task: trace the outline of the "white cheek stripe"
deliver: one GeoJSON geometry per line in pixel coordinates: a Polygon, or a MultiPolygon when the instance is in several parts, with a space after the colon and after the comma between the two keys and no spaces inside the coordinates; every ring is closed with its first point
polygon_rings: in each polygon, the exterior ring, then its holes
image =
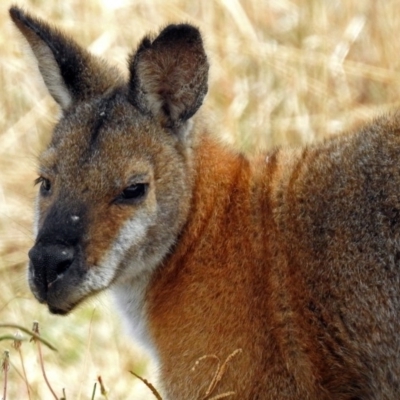
{"type": "MultiPolygon", "coordinates": [[[[123,225],[116,238],[112,244],[108,252],[98,265],[88,265],[88,271],[84,278],[70,295],[68,302],[72,303],[77,302],[88,294],[96,291],[100,291],[109,287],[111,283],[119,272],[126,275],[126,271],[131,276],[133,271],[136,272],[135,266],[137,261],[135,258],[133,266],[129,267],[120,265],[124,258],[131,248],[140,244],[145,236],[149,225],[148,219],[146,216],[139,213],[129,220],[123,225]]],[[[144,270],[139,267],[138,272],[144,270]]],[[[138,264],[142,264],[139,260],[138,264]]]]}
{"type": "Polygon", "coordinates": [[[91,290],[99,290],[109,286],[116,274],[124,257],[125,257],[130,248],[141,243],[146,235],[149,224],[149,221],[146,215],[137,215],[136,213],[135,217],[125,222],[111,246],[109,250],[99,264],[90,268],[84,283],[84,286],[91,290]]]}

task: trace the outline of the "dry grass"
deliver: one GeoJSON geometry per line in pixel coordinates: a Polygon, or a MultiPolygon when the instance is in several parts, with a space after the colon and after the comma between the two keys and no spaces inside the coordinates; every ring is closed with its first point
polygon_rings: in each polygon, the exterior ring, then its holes
{"type": "MultiPolygon", "coordinates": [[[[211,112],[216,133],[247,151],[283,144],[298,144],[317,140],[353,126],[364,120],[398,106],[400,89],[400,40],[400,3],[396,0],[377,1],[373,0],[292,0],[217,0],[213,1],[157,0],[110,0],[68,1],[20,0],[19,4],[55,23],[75,36],[84,45],[125,68],[126,56],[144,34],[170,22],[183,21],[193,22],[202,29],[211,62],[210,92],[206,103],[211,112]]],[[[53,317],[32,299],[25,282],[26,251],[32,243],[32,201],[34,196],[35,156],[46,141],[57,112],[54,102],[48,97],[38,77],[34,61],[23,53],[21,39],[9,21],[7,10],[10,4],[2,0],[0,7],[1,35],[0,104],[0,322],[17,323],[29,327],[34,319],[41,321],[42,335],[57,345],[59,353],[44,352],[47,374],[59,396],[65,386],[68,399],[90,399],[94,381],[100,374],[109,389],[108,399],[136,398],[144,399],[149,390],[127,372],[133,370],[143,375],[146,361],[131,345],[123,334],[106,297],[91,302],[67,318],[53,317]]],[[[51,398],[43,381],[34,346],[23,342],[26,372],[32,389],[32,399],[51,398]]],[[[10,348],[10,368],[7,374],[9,398],[27,398],[17,353],[10,348]]],[[[9,347],[9,342],[0,341],[0,354],[9,347]]]]}

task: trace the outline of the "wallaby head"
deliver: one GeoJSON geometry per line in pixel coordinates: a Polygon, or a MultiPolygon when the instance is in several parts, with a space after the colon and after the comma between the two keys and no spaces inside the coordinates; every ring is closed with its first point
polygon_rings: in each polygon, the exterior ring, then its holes
{"type": "Polygon", "coordinates": [[[91,54],[53,27],[16,7],[11,7],[11,18],[29,43],[37,60],[40,72],[50,93],[62,108],[62,116],[55,128],[50,144],[40,157],[36,217],[37,240],[29,253],[29,281],[31,289],[39,301],[47,304],[52,313],[66,314],[84,299],[118,281],[128,281],[147,277],[160,262],[174,243],[186,219],[190,205],[193,176],[191,165],[191,148],[195,140],[191,119],[201,105],[207,90],[208,65],[199,31],[191,25],[169,25],[155,38],[145,37],[129,60],[129,78],[126,82],[116,70],[91,54]]]}

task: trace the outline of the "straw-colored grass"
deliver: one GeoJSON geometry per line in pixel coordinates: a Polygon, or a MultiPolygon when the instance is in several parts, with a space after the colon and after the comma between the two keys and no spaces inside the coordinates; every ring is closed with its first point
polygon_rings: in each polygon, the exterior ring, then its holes
{"type": "MultiPolygon", "coordinates": [[[[210,90],[206,102],[216,134],[246,151],[258,151],[278,145],[295,145],[312,142],[348,129],[373,116],[397,107],[400,99],[400,3],[396,0],[331,0],[241,0],[190,1],[186,0],[70,0],[66,1],[20,0],[19,4],[49,20],[71,34],[83,45],[125,68],[126,58],[144,34],[158,29],[169,22],[192,22],[201,28],[211,62],[210,90]]],[[[33,241],[31,225],[34,194],[35,157],[47,140],[58,111],[53,101],[47,94],[37,72],[34,59],[24,52],[23,40],[9,20],[8,9],[11,3],[0,1],[0,88],[0,323],[15,323],[29,327],[35,319],[40,321],[42,335],[57,346],[58,354],[42,347],[47,375],[59,397],[65,387],[68,399],[90,399],[94,383],[100,374],[109,390],[108,399],[135,399],[154,398],[148,389],[127,371],[132,370],[152,381],[152,376],[146,369],[147,361],[133,346],[123,331],[106,296],[93,300],[66,318],[52,316],[32,298],[25,281],[25,268],[27,252],[33,241]]],[[[26,372],[34,399],[53,398],[43,380],[35,346],[24,341],[22,348],[26,372]]],[[[27,399],[18,352],[6,341],[0,341],[0,353],[9,348],[10,368],[7,374],[7,394],[10,399],[27,399]]],[[[0,374],[0,391],[3,391],[4,374],[0,374]]],[[[15,331],[2,329],[0,335],[15,331]]]]}

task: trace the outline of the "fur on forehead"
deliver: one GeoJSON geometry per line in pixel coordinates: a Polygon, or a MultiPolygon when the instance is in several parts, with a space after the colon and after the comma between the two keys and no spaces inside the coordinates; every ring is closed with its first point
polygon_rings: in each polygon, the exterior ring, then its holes
{"type": "Polygon", "coordinates": [[[143,115],[137,108],[128,101],[125,87],[119,87],[106,96],[97,97],[87,102],[77,104],[66,111],[61,117],[54,130],[50,146],[55,148],[67,140],[72,145],[71,139],[76,143],[72,146],[79,145],[80,151],[84,148],[95,150],[104,139],[113,147],[122,145],[123,149],[130,143],[136,143],[145,152],[146,146],[140,144],[153,142],[154,138],[164,144],[168,143],[175,145],[179,142],[178,138],[170,132],[167,128],[160,126],[157,120],[147,115],[143,115]],[[117,140],[117,136],[122,138],[117,140]],[[118,144],[118,140],[123,141],[118,144]]]}

